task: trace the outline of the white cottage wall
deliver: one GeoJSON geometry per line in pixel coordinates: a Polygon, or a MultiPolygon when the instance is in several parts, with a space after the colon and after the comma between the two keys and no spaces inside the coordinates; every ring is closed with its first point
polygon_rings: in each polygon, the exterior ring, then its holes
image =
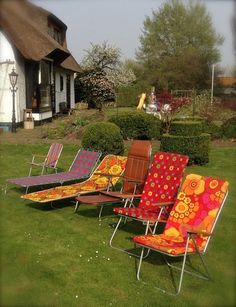
{"type": "Polygon", "coordinates": [[[4,128],[4,130],[9,130],[11,126],[12,118],[12,112],[13,104],[12,93],[10,89],[11,86],[9,78],[9,73],[11,73],[13,68],[15,68],[15,70],[18,74],[18,79],[16,87],[18,88],[16,93],[15,98],[16,123],[23,121],[23,115],[26,104],[25,84],[25,80],[24,59],[20,56],[15,57],[14,51],[10,43],[4,34],[0,32],[0,87],[0,127],[4,128]]]}

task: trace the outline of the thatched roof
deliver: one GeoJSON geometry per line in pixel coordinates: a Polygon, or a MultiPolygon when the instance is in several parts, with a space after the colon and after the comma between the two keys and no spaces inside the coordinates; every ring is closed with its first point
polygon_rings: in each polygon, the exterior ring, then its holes
{"type": "Polygon", "coordinates": [[[48,34],[48,24],[50,20],[55,23],[61,31],[65,33],[67,28],[65,24],[54,15],[42,8],[36,6],[25,0],[17,1],[19,0],[1,0],[0,5],[0,27],[11,43],[21,54],[27,60],[39,61],[46,57],[52,58],[55,62],[55,64],[67,69],[74,71],[80,71],[80,67],[73,57],[71,56],[70,52],[67,48],[66,41],[66,37],[61,45],[48,34]]]}

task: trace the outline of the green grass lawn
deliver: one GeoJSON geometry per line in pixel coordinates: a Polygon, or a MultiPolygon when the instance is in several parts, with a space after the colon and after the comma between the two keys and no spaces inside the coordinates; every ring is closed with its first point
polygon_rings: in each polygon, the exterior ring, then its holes
{"type": "MultiPolygon", "coordinates": [[[[204,175],[217,176],[230,181],[230,190],[228,198],[219,220],[206,257],[213,281],[203,281],[191,276],[185,275],[182,292],[178,297],[170,297],[154,289],[153,285],[158,283],[166,287],[172,287],[169,271],[158,255],[152,253],[149,261],[144,261],[141,273],[143,278],[151,283],[145,284],[136,280],[135,271],[135,260],[127,255],[110,248],[108,244],[112,231],[111,224],[116,222],[117,218],[112,215],[112,208],[106,208],[102,222],[97,221],[98,210],[82,205],[77,214],[73,214],[74,204],[69,201],[55,203],[55,209],[51,208],[49,204],[38,204],[22,200],[20,196],[25,190],[18,187],[10,186],[5,196],[4,191],[5,179],[27,175],[29,168],[26,162],[31,160],[31,153],[47,154],[48,145],[4,145],[0,146],[1,162],[1,209],[0,213],[1,237],[1,281],[0,306],[7,306],[141,306],[233,306],[235,302],[235,257],[236,167],[236,147],[213,147],[210,156],[210,163],[206,166],[196,166],[188,167],[186,173],[196,173],[204,175]]],[[[133,247],[130,236],[142,232],[142,225],[132,223],[128,229],[128,225],[120,231],[116,241],[120,245],[133,247]]],[[[66,170],[71,163],[78,149],[76,145],[65,145],[58,166],[66,170]]],[[[156,144],[155,150],[159,149],[156,144]]]]}

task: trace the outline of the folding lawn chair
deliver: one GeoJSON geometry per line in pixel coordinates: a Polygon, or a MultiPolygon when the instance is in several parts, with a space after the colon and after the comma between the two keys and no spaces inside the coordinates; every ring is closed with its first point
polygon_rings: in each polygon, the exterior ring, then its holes
{"type": "Polygon", "coordinates": [[[140,279],[140,273],[141,265],[145,249],[152,250],[161,253],[169,268],[175,268],[181,271],[178,286],[175,292],[171,292],[160,288],[156,288],[168,294],[175,295],[180,294],[184,272],[206,280],[210,279],[209,273],[203,258],[205,254],[219,215],[224,204],[228,193],[228,182],[217,178],[205,177],[199,175],[189,174],[183,184],[181,191],[178,195],[177,199],[171,211],[163,233],[158,235],[152,234],[140,236],[135,236],[133,239],[135,243],[142,247],[142,250],[137,271],[137,278],[140,279]],[[191,271],[185,270],[185,266],[187,265],[186,258],[195,254],[198,255],[204,268],[205,274],[199,272],[193,271],[193,266],[191,271]],[[166,256],[183,258],[182,266],[177,268],[168,261],[166,256]]]}
{"type": "Polygon", "coordinates": [[[52,174],[37,176],[32,176],[19,178],[9,179],[7,181],[14,184],[26,187],[26,194],[29,187],[34,186],[46,185],[51,184],[55,184],[57,183],[62,185],[65,182],[70,181],[77,180],[89,177],[101,155],[101,152],[88,150],[84,149],[80,149],[77,153],[68,171],[67,172],[63,172],[52,174]]]}
{"type": "Polygon", "coordinates": [[[119,220],[116,226],[109,242],[110,246],[118,250],[126,252],[129,254],[135,255],[128,251],[128,250],[113,246],[112,242],[118,229],[121,224],[122,220],[126,221],[128,219],[139,221],[146,225],[145,235],[149,230],[154,233],[158,222],[161,219],[167,219],[171,206],[175,202],[188,160],[188,156],[165,152],[157,152],[153,158],[149,171],[138,207],[133,206],[124,208],[125,207],[114,208],[114,213],[120,216],[119,220]],[[151,226],[155,226],[152,231],[151,226]]]}
{"type": "Polygon", "coordinates": [[[151,151],[152,147],[151,142],[147,141],[135,140],[132,144],[128,154],[128,157],[124,174],[121,178],[123,183],[121,191],[111,191],[101,192],[100,195],[80,196],[76,197],[76,210],[79,204],[83,204],[95,206],[100,206],[99,216],[100,220],[104,205],[109,205],[111,204],[124,202],[124,206],[127,206],[128,202],[132,203],[134,198],[142,192],[145,181],[147,175],[150,162],[151,151]]]}
{"type": "Polygon", "coordinates": [[[80,194],[84,194],[96,192],[109,189],[111,186],[116,184],[120,176],[123,172],[125,168],[127,157],[121,156],[111,155],[107,155],[98,166],[90,178],[80,183],[64,186],[57,187],[33,193],[25,194],[20,197],[26,199],[36,202],[43,203],[51,202],[64,199],[73,198],[80,194]]]}
{"type": "Polygon", "coordinates": [[[32,160],[30,163],[31,167],[30,166],[29,177],[31,174],[33,166],[34,167],[42,167],[41,176],[43,173],[45,169],[47,171],[48,168],[52,168],[53,169],[57,172],[57,166],[56,168],[62,149],[63,149],[63,145],[58,143],[54,143],[51,145],[46,157],[45,157],[43,161],[40,162],[36,161],[36,157],[41,157],[38,155],[33,155],[32,160]]]}

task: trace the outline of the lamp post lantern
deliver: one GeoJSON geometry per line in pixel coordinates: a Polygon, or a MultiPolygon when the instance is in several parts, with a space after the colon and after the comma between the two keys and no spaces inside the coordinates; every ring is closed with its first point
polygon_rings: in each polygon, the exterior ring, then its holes
{"type": "Polygon", "coordinates": [[[13,104],[12,109],[12,132],[16,133],[16,125],[15,108],[15,94],[18,88],[16,87],[18,76],[17,72],[16,74],[14,67],[9,75],[10,83],[11,83],[11,87],[10,89],[12,93],[13,104]]]}

